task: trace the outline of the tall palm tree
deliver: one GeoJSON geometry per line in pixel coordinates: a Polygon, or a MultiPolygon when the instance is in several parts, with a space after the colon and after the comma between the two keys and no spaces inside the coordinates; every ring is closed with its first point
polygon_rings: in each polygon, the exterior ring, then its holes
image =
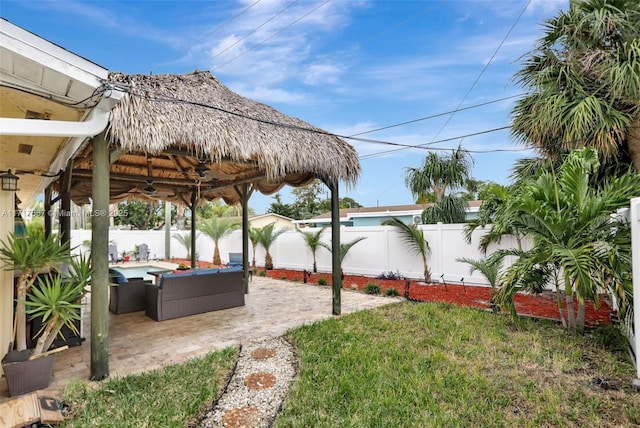
{"type": "Polygon", "coordinates": [[[273,262],[272,257],[270,253],[270,246],[274,243],[278,236],[287,231],[286,229],[281,229],[275,230],[275,223],[271,223],[267,225],[260,229],[259,238],[259,242],[264,248],[266,252],[265,257],[265,269],[269,270],[273,269],[273,262]]]}
{"type": "Polygon", "coordinates": [[[200,231],[213,240],[214,244],[213,265],[222,265],[219,249],[219,242],[223,237],[227,236],[236,230],[240,228],[241,224],[238,220],[230,218],[220,218],[214,217],[205,222],[201,223],[199,227],[200,231]]]}
{"type": "MultiPolygon", "coordinates": [[[[187,255],[186,256],[187,259],[191,259],[191,247],[192,239],[191,234],[190,232],[183,235],[178,233],[173,233],[172,238],[176,239],[186,250],[187,255]]],[[[201,233],[197,232],[196,235],[196,240],[197,240],[201,233]]]]}
{"type": "Polygon", "coordinates": [[[599,292],[608,292],[615,298],[625,318],[632,313],[630,267],[631,259],[629,233],[629,225],[622,221],[615,220],[610,216],[618,209],[629,205],[629,199],[640,194],[640,174],[630,171],[619,177],[609,178],[600,188],[590,184],[591,176],[598,167],[598,153],[593,149],[583,149],[570,154],[557,173],[544,171],[537,179],[526,182],[520,187],[520,193],[510,207],[510,214],[514,225],[532,238],[533,246],[531,250],[513,254],[520,256],[519,260],[505,272],[503,286],[510,296],[521,286],[526,286],[525,275],[531,275],[531,267],[538,267],[540,276],[548,277],[559,273],[566,300],[568,327],[582,330],[584,326],[584,303],[587,298],[599,305],[599,292]],[[574,307],[574,297],[578,302],[577,316],[574,307]]]}
{"type": "Polygon", "coordinates": [[[424,193],[431,191],[435,196],[436,202],[442,201],[448,189],[450,190],[458,188],[463,185],[470,177],[470,173],[473,163],[471,157],[459,148],[449,155],[431,152],[425,157],[420,168],[407,168],[405,175],[405,182],[415,198],[418,198],[424,193]]]}
{"type": "Polygon", "coordinates": [[[391,217],[391,218],[382,222],[382,225],[386,225],[395,227],[401,235],[404,242],[414,253],[420,255],[423,261],[424,273],[424,279],[426,283],[430,283],[432,279],[431,276],[431,272],[427,262],[427,257],[431,251],[428,243],[424,237],[423,231],[419,229],[416,225],[405,224],[403,221],[396,217],[391,217]]]}
{"type": "Polygon", "coordinates": [[[525,58],[524,66],[516,75],[516,80],[527,89],[528,94],[518,101],[513,110],[512,135],[523,143],[538,148],[546,157],[556,157],[573,149],[586,146],[597,148],[604,163],[619,162],[629,156],[636,170],[640,171],[640,4],[637,0],[572,0],[567,11],[562,11],[555,17],[545,22],[545,35],[538,40],[537,48],[525,58]]]}
{"type": "Polygon", "coordinates": [[[256,262],[255,257],[257,245],[259,244],[260,234],[260,229],[256,228],[250,227],[248,231],[249,233],[249,240],[252,246],[252,267],[255,268],[256,266],[256,262]]]}
{"type": "Polygon", "coordinates": [[[316,252],[320,245],[320,238],[322,234],[326,229],[326,226],[315,232],[311,232],[303,231],[297,228],[296,230],[303,235],[306,244],[312,253],[313,259],[313,273],[317,273],[316,252]]]}
{"type": "MultiPolygon", "coordinates": [[[[358,237],[346,243],[341,243],[339,247],[339,259],[341,270],[342,272],[342,264],[347,255],[351,248],[361,241],[367,238],[365,237],[358,237]]],[[[330,252],[332,252],[332,248],[331,245],[320,241],[319,245],[326,249],[330,252]]]]}
{"type": "Polygon", "coordinates": [[[435,198],[435,204],[427,208],[423,214],[423,222],[433,223],[438,222],[463,222],[466,204],[461,197],[446,194],[462,187],[469,181],[473,161],[469,154],[459,147],[449,155],[431,152],[425,157],[420,168],[406,168],[405,183],[416,200],[425,200],[425,195],[432,193],[435,198]]]}

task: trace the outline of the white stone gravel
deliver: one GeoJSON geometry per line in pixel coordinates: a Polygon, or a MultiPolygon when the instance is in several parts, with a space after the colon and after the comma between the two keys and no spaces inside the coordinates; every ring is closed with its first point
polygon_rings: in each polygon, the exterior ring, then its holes
{"type": "Polygon", "coordinates": [[[291,345],[281,337],[250,343],[242,346],[236,368],[226,389],[212,410],[206,414],[199,426],[205,428],[224,427],[222,422],[225,412],[237,407],[250,406],[256,407],[262,411],[262,416],[259,427],[267,427],[271,426],[288,392],[291,383],[297,372],[297,359],[291,345]],[[247,375],[260,372],[266,372],[275,376],[275,383],[272,387],[258,390],[248,388],[244,382],[247,375]],[[257,360],[251,357],[252,352],[261,348],[270,348],[276,350],[276,355],[262,360],[257,360]]]}

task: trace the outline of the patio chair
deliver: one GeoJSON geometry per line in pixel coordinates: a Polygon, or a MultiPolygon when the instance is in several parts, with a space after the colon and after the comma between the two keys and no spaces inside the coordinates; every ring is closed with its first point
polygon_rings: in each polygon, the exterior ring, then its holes
{"type": "Polygon", "coordinates": [[[244,265],[243,264],[243,257],[242,253],[229,253],[229,260],[227,264],[227,267],[240,266],[244,265]]]}
{"type": "Polygon", "coordinates": [[[124,260],[122,256],[118,253],[117,246],[113,244],[110,244],[108,248],[109,248],[109,261],[113,263],[124,262],[124,260]]]}
{"type": "Polygon", "coordinates": [[[148,262],[149,260],[149,249],[147,244],[143,243],[138,246],[138,250],[136,254],[136,261],[138,261],[143,260],[148,262]]]}

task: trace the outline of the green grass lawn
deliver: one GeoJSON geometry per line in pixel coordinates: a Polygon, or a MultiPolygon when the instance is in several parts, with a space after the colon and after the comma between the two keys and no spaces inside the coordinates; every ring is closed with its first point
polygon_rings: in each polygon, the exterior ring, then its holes
{"type": "Polygon", "coordinates": [[[194,421],[210,407],[213,400],[217,398],[234,366],[238,355],[238,348],[227,348],[222,351],[211,353],[202,358],[195,358],[183,364],[168,366],[162,369],[138,375],[127,376],[105,380],[95,389],[88,389],[85,383],[74,383],[65,388],[64,401],[71,406],[72,411],[63,424],[58,425],[64,427],[112,427],[116,428],[129,427],[183,427],[194,421]]]}
{"type": "Polygon", "coordinates": [[[421,304],[401,303],[334,319],[295,330],[290,335],[298,349],[300,361],[299,376],[276,423],[276,427],[443,427],[499,426],[618,427],[640,424],[640,394],[632,389],[631,382],[635,370],[626,352],[607,350],[592,337],[584,337],[566,333],[555,323],[526,320],[516,328],[507,318],[480,311],[439,304],[421,304]],[[597,385],[613,387],[619,390],[605,390],[597,385]]]}
{"type": "MultiPolygon", "coordinates": [[[[516,326],[507,317],[477,310],[433,303],[415,304],[406,302],[335,318],[293,330],[288,336],[298,349],[300,371],[274,427],[451,427],[494,426],[623,427],[640,425],[640,393],[633,390],[630,383],[635,371],[626,351],[607,348],[601,343],[610,342],[611,334],[581,336],[568,333],[553,322],[524,320],[516,326]]],[[[237,357],[237,349],[227,349],[190,362],[147,374],[104,381],[97,389],[89,390],[77,383],[67,390],[64,400],[73,406],[74,413],[63,426],[138,427],[180,427],[200,417],[218,394],[237,357]]]]}

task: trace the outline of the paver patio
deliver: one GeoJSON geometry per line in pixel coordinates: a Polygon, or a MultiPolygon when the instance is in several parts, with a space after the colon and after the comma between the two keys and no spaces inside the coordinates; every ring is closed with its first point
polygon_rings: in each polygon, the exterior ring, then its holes
{"type": "MultiPolygon", "coordinates": [[[[230,346],[278,336],[292,328],[332,317],[331,312],[332,304],[331,287],[290,282],[255,276],[249,284],[250,292],[245,298],[245,306],[159,322],[145,316],[144,311],[119,315],[110,314],[109,329],[110,376],[121,376],[159,368],[230,346]]],[[[57,354],[51,384],[48,389],[60,397],[63,386],[75,379],[88,380],[90,375],[90,306],[88,303],[84,313],[83,335],[86,339],[81,346],[73,347],[57,354]]],[[[369,295],[344,289],[342,293],[342,313],[346,314],[395,302],[402,299],[369,295]]],[[[10,400],[6,383],[3,377],[0,381],[0,402],[10,400]]]]}

